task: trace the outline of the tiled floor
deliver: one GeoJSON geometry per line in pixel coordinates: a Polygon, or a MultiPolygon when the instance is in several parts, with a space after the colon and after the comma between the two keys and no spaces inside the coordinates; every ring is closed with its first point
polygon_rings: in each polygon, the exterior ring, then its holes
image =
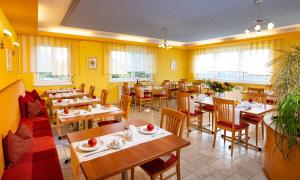
{"type": "MultiPolygon", "coordinates": [[[[235,145],[233,158],[230,156],[229,141],[224,146],[221,136],[222,132],[218,132],[216,148],[212,148],[213,135],[193,129],[188,138],[185,133],[184,138],[186,138],[191,142],[190,146],[182,150],[181,163],[182,179],[186,180],[203,179],[219,180],[220,179],[230,179],[234,180],[253,179],[262,180],[267,179],[263,172],[261,160],[262,153],[252,149],[245,150],[245,148],[239,145],[235,145]]],[[[67,140],[58,140],[56,139],[57,149],[59,156],[64,177],[65,180],[73,179],[70,164],[71,163],[65,164],[64,161],[69,155],[69,146],[67,140]]],[[[145,112],[140,112],[132,105],[130,116],[131,119],[144,119],[159,126],[160,116],[160,112],[155,111],[145,112]]],[[[140,168],[136,168],[135,179],[140,180],[149,178],[140,168]]],[[[254,143],[255,137],[253,133],[254,129],[251,125],[250,135],[251,137],[250,142],[254,143]]],[[[111,178],[112,179],[121,179],[121,174],[111,178]]],[[[259,138],[260,146],[262,146],[262,138],[260,133],[259,138]]],[[[204,118],[208,124],[208,116],[206,112],[204,118]]],[[[53,132],[57,138],[55,126],[53,124],[53,132]]],[[[171,107],[174,107],[174,101],[171,102],[171,107]]],[[[66,128],[66,130],[70,130],[70,128],[66,128]]],[[[177,179],[175,177],[171,179],[177,179]]]]}

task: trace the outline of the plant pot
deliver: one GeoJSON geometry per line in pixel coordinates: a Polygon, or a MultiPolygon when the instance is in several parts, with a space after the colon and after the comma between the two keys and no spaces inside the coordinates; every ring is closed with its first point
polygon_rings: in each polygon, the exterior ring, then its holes
{"type": "MultiPolygon", "coordinates": [[[[294,149],[293,154],[289,160],[285,159],[284,159],[282,154],[278,148],[276,148],[275,129],[274,124],[272,124],[272,120],[270,118],[269,120],[265,119],[265,123],[266,131],[264,139],[264,152],[262,158],[264,171],[268,178],[277,180],[282,179],[299,179],[300,175],[299,166],[300,168],[300,146],[295,146],[294,149]]],[[[287,139],[288,138],[284,138],[281,140],[286,141],[287,139]]],[[[299,136],[298,141],[300,144],[300,138],[299,136]]],[[[280,136],[280,133],[276,135],[280,136]]]]}

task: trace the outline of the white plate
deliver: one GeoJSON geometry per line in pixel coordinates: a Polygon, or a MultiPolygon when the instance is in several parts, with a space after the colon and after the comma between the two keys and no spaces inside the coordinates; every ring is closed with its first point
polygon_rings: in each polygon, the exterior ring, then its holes
{"type": "Polygon", "coordinates": [[[99,140],[97,140],[97,143],[94,147],[90,147],[88,143],[88,141],[85,141],[80,144],[79,144],[78,148],[82,151],[89,152],[94,151],[98,149],[103,145],[103,141],[99,140]]]}
{"type": "Polygon", "coordinates": [[[122,146],[118,146],[118,147],[112,144],[114,143],[112,142],[109,144],[111,149],[120,149],[126,145],[126,141],[123,139],[122,138],[123,145],[122,146]]]}
{"type": "Polygon", "coordinates": [[[146,126],[139,129],[139,130],[141,133],[151,135],[157,133],[157,129],[155,126],[154,129],[152,131],[148,131],[147,127],[146,126]]]}

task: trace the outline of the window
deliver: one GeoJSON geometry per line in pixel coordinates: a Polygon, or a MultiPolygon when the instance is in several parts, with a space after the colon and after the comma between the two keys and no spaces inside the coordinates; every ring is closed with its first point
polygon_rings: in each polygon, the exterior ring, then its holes
{"type": "Polygon", "coordinates": [[[110,64],[111,82],[132,82],[138,80],[136,79],[143,80],[152,81],[153,71],[154,73],[155,54],[150,50],[144,47],[132,46],[124,46],[126,47],[121,50],[111,50],[109,56],[110,54],[110,64]]]}
{"type": "Polygon", "coordinates": [[[67,75],[69,71],[69,65],[68,60],[70,57],[69,53],[69,49],[65,47],[61,47],[41,46],[37,46],[36,51],[36,58],[37,60],[35,65],[37,70],[35,78],[35,85],[39,86],[56,85],[71,85],[72,83],[72,79],[70,75],[67,75]]]}
{"type": "Polygon", "coordinates": [[[194,71],[197,79],[207,79],[225,81],[233,82],[256,83],[269,83],[270,79],[271,69],[267,64],[272,58],[272,51],[269,49],[259,49],[255,50],[242,50],[220,51],[216,51],[202,54],[195,56],[194,63],[194,71]]]}

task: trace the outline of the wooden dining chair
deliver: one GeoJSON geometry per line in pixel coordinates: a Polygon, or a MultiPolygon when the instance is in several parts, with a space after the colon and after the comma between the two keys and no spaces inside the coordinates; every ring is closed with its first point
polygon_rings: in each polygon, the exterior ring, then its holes
{"type": "Polygon", "coordinates": [[[262,88],[256,88],[248,87],[248,92],[255,92],[260,93],[264,93],[264,89],[262,88]]]}
{"type": "Polygon", "coordinates": [[[202,127],[203,112],[198,109],[195,108],[194,113],[189,112],[191,111],[190,102],[191,104],[191,96],[189,93],[185,93],[179,92],[176,97],[176,102],[177,110],[185,114],[186,114],[187,118],[186,124],[187,128],[187,136],[189,136],[189,132],[191,132],[190,127],[191,123],[197,122],[198,124],[198,126],[202,127]]]}
{"type": "Polygon", "coordinates": [[[142,105],[148,104],[152,105],[152,97],[150,92],[150,94],[142,93],[142,87],[140,86],[136,86],[134,87],[135,89],[135,105],[139,104],[139,111],[141,111],[142,105]]]}
{"type": "Polygon", "coordinates": [[[93,97],[94,96],[95,86],[93,86],[91,85],[89,89],[89,94],[88,95],[89,97],[93,97]]]}
{"type": "MultiPolygon", "coordinates": [[[[122,114],[122,120],[125,119],[123,120],[128,120],[129,115],[130,111],[131,98],[132,100],[131,96],[127,95],[122,95],[120,103],[120,109],[124,111],[124,114],[122,114]]],[[[120,120],[103,120],[99,122],[98,121],[98,126],[102,126],[116,123],[120,122],[120,120]]]]}
{"type": "MultiPolygon", "coordinates": [[[[258,128],[259,124],[261,124],[262,132],[262,137],[264,137],[264,125],[263,121],[264,119],[264,115],[256,115],[248,113],[243,113],[242,116],[241,121],[251,124],[255,125],[256,129],[255,133],[256,137],[256,148],[258,148],[258,128]]],[[[252,99],[254,103],[255,102],[260,103],[264,106],[266,106],[267,97],[265,93],[249,92],[247,92],[246,95],[247,99],[252,99]]]]}
{"type": "Polygon", "coordinates": [[[100,96],[101,100],[101,105],[105,106],[106,104],[107,106],[107,102],[109,91],[105,89],[102,89],[101,94],[101,98],[100,96]]]}
{"type": "MultiPolygon", "coordinates": [[[[180,150],[177,150],[175,156],[174,153],[170,153],[166,155],[164,155],[160,158],[158,158],[140,166],[151,178],[151,180],[155,180],[159,175],[161,179],[168,179],[176,175],[177,175],[177,179],[181,179],[180,160],[180,150]],[[163,177],[164,172],[165,173],[173,167],[176,167],[176,172],[172,173],[165,177],[163,177]]],[[[186,116],[185,114],[175,110],[167,108],[162,108],[160,127],[168,131],[181,138],[183,133],[184,123],[186,116]]],[[[134,168],[132,168],[131,171],[131,179],[134,180],[134,168]]]]}
{"type": "Polygon", "coordinates": [[[193,89],[195,94],[197,94],[197,95],[202,93],[202,90],[201,85],[203,85],[199,82],[193,82],[193,89]]]}
{"type": "Polygon", "coordinates": [[[83,92],[84,92],[85,87],[85,83],[81,83],[80,86],[80,91],[83,92]]]}
{"type": "Polygon", "coordinates": [[[215,118],[215,128],[214,133],[213,148],[214,148],[216,143],[217,129],[219,128],[224,130],[224,144],[227,139],[226,132],[226,131],[230,131],[232,133],[231,138],[231,156],[233,156],[233,150],[236,138],[236,132],[240,133],[239,134],[239,140],[241,137],[242,131],[245,130],[246,144],[246,149],[248,149],[248,130],[249,124],[248,124],[244,122],[240,121],[239,124],[236,124],[235,117],[235,101],[233,100],[219,98],[213,97],[214,108],[215,118]]]}
{"type": "Polygon", "coordinates": [[[128,83],[129,82],[124,82],[123,85],[123,94],[126,95],[130,95],[130,89],[128,83]]]}

